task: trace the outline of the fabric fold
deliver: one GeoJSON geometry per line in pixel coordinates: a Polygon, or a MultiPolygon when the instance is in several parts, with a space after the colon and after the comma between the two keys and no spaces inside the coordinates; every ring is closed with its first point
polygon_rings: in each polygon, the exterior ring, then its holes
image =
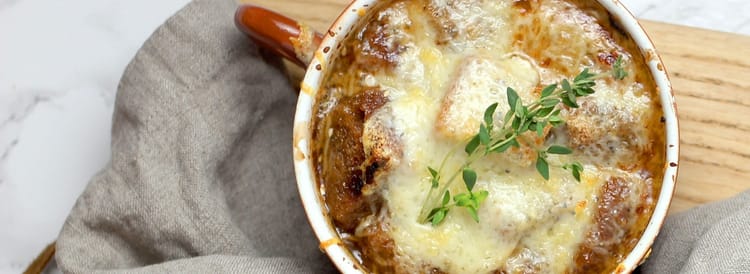
{"type": "Polygon", "coordinates": [[[292,126],[296,95],[277,59],[261,57],[255,45],[235,28],[232,19],[237,4],[230,0],[199,0],[191,3],[171,18],[150,37],[128,66],[118,87],[112,133],[112,158],[107,167],[92,179],[66,221],[57,243],[57,261],[60,268],[68,273],[115,272],[155,273],[176,272],[234,272],[319,273],[336,271],[320,249],[308,224],[297,192],[291,156],[292,126]]]}

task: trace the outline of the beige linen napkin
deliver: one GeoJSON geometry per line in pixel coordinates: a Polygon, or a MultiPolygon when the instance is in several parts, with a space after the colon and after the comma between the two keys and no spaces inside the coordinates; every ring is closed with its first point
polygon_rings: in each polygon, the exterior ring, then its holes
{"type": "Polygon", "coordinates": [[[736,196],[727,200],[699,207],[686,212],[670,216],[665,223],[654,245],[651,256],[640,269],[642,273],[750,273],[750,191],[746,191],[736,196]]]}
{"type": "MultiPolygon", "coordinates": [[[[143,46],[125,72],[117,94],[112,133],[112,159],[108,166],[93,179],[79,199],[63,227],[57,243],[56,262],[66,273],[326,273],[337,271],[320,250],[303,212],[296,188],[291,155],[292,122],[296,95],[274,58],[269,62],[263,60],[254,45],[235,28],[232,20],[236,2],[232,0],[196,0],[161,26],[143,46]]],[[[750,194],[745,194],[731,201],[703,208],[669,219],[642,273],[747,273],[750,242],[748,231],[750,194]]]]}
{"type": "Polygon", "coordinates": [[[296,273],[305,272],[315,273],[336,271],[321,251],[304,214],[296,187],[291,154],[292,126],[296,95],[283,71],[276,65],[267,63],[259,56],[257,48],[235,28],[232,20],[237,1],[229,0],[200,0],[191,3],[171,18],[151,36],[126,69],[117,93],[112,132],[112,159],[108,166],[93,178],[77,202],[65,223],[57,243],[57,263],[62,270],[73,273],[110,272],[173,273],[258,272],[296,273]]]}

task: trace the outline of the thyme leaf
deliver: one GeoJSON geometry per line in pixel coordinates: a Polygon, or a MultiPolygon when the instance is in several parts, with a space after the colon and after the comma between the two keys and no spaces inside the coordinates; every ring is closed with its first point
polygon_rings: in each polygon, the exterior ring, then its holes
{"type": "MultiPolygon", "coordinates": [[[[467,155],[464,163],[448,177],[444,177],[444,164],[454,153],[448,153],[443,160],[441,166],[437,169],[429,167],[431,187],[424,202],[419,219],[421,223],[431,223],[434,227],[443,222],[454,207],[463,207],[472,219],[479,223],[479,207],[490,194],[485,190],[475,191],[479,174],[470,167],[474,162],[492,153],[504,153],[512,147],[520,148],[521,144],[518,139],[524,132],[535,132],[540,138],[548,127],[559,127],[565,123],[560,114],[562,107],[579,108],[578,99],[595,93],[595,80],[608,77],[621,80],[629,75],[623,67],[623,60],[621,55],[614,63],[610,72],[596,74],[591,73],[587,67],[571,80],[565,78],[559,83],[552,84],[543,88],[538,99],[529,104],[524,104],[517,92],[509,87],[506,91],[508,105],[510,110],[504,114],[497,114],[498,103],[492,103],[485,109],[482,121],[476,134],[469,139],[464,148],[467,155]],[[466,191],[452,196],[449,188],[460,173],[466,191]],[[495,126],[495,114],[504,116],[502,126],[495,126]]],[[[550,179],[550,165],[547,159],[549,154],[564,155],[575,153],[572,149],[561,145],[553,144],[545,149],[533,148],[537,150],[536,169],[544,180],[550,179]]],[[[583,166],[577,162],[562,165],[563,170],[568,170],[575,179],[580,182],[583,166]]]]}

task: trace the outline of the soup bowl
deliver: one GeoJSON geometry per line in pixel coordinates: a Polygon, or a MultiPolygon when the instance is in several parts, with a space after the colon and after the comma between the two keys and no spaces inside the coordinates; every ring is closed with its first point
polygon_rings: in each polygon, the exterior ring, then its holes
{"type": "MultiPolygon", "coordinates": [[[[310,224],[320,242],[320,247],[342,273],[361,273],[367,271],[358,258],[342,240],[342,236],[333,221],[324,199],[325,192],[317,181],[311,152],[314,112],[317,106],[316,96],[320,91],[333,59],[338,55],[342,44],[357,28],[372,18],[371,14],[379,1],[373,0],[355,0],[346,6],[332,25],[323,35],[293,20],[257,6],[245,5],[239,7],[235,16],[236,25],[262,47],[270,50],[307,69],[301,84],[294,121],[293,152],[294,163],[299,193],[310,224]]],[[[660,185],[651,216],[637,243],[615,269],[616,273],[630,273],[649,256],[652,245],[666,217],[674,191],[678,168],[679,144],[679,133],[674,96],[666,70],[653,44],[634,16],[618,0],[596,0],[609,14],[617,27],[634,41],[639,54],[643,56],[647,69],[654,81],[660,102],[664,131],[663,150],[665,154],[660,185]]]]}

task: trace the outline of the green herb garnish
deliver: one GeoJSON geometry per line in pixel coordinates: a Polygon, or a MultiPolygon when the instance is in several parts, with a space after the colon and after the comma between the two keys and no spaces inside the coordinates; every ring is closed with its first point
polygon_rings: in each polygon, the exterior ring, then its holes
{"type": "MultiPolygon", "coordinates": [[[[542,91],[539,99],[528,105],[524,105],[516,91],[509,87],[506,92],[510,110],[505,114],[502,127],[496,128],[493,120],[499,103],[492,104],[486,108],[478,133],[469,140],[463,149],[468,156],[465,162],[446,179],[442,176],[445,163],[456,151],[449,152],[444,158],[438,170],[428,166],[431,179],[431,186],[422,208],[419,221],[423,223],[430,223],[435,226],[443,222],[450,211],[456,207],[464,207],[475,221],[479,223],[478,208],[489,194],[486,190],[473,191],[479,175],[471,167],[472,163],[492,153],[503,153],[511,147],[521,148],[518,137],[527,132],[534,132],[540,137],[544,135],[544,131],[547,126],[558,127],[565,123],[560,114],[563,105],[573,108],[578,108],[577,99],[594,93],[595,80],[607,77],[612,77],[618,80],[624,79],[628,74],[623,68],[623,60],[619,56],[609,73],[594,74],[585,69],[570,81],[566,79],[546,87],[542,91]],[[448,188],[460,173],[467,192],[452,196],[448,188]]],[[[574,153],[572,149],[561,145],[551,145],[544,148],[533,147],[537,152],[535,168],[545,180],[549,180],[549,165],[547,158],[549,154],[565,155],[574,153]]],[[[570,171],[573,177],[579,182],[583,167],[579,162],[562,165],[563,169],[570,171]]]]}

